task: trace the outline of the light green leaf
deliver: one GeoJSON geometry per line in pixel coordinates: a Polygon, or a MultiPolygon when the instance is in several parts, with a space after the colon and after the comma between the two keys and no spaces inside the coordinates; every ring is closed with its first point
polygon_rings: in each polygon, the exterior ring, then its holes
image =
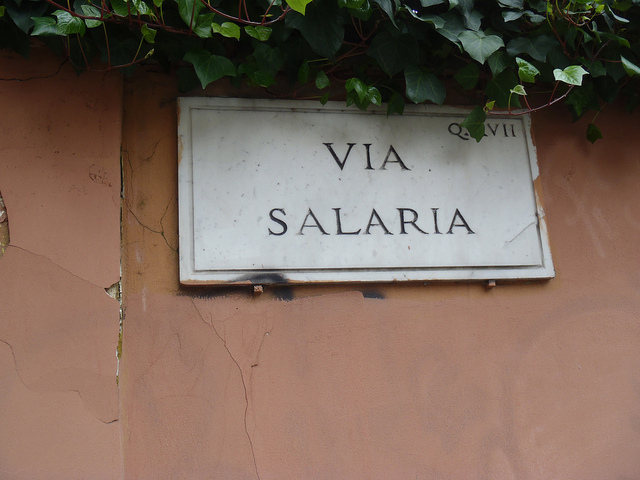
{"type": "Polygon", "coordinates": [[[486,35],[482,32],[466,31],[459,34],[459,39],[462,43],[464,50],[475,60],[483,65],[489,56],[504,46],[503,40],[499,36],[493,35],[486,35]]]}
{"type": "Polygon", "coordinates": [[[34,22],[34,27],[31,33],[32,37],[33,36],[59,35],[55,18],[49,17],[31,17],[34,22]]]}
{"type": "Polygon", "coordinates": [[[473,110],[465,119],[459,126],[466,128],[471,136],[478,142],[480,142],[484,135],[485,131],[485,127],[484,123],[486,119],[486,113],[482,106],[476,106],[473,110]]]}
{"type": "Polygon", "coordinates": [[[371,103],[377,106],[380,106],[382,102],[382,98],[380,93],[378,89],[377,88],[373,86],[369,86],[367,90],[366,96],[366,100],[367,100],[371,103]]]}
{"type": "Polygon", "coordinates": [[[213,23],[211,24],[212,30],[215,33],[221,34],[223,36],[229,38],[234,38],[238,40],[240,39],[240,27],[234,23],[230,22],[225,22],[221,24],[213,23]]]}
{"type": "Polygon", "coordinates": [[[524,96],[528,95],[527,94],[523,85],[517,85],[511,89],[510,90],[511,93],[514,93],[518,95],[524,96]]]}
{"type": "Polygon", "coordinates": [[[553,73],[555,80],[563,82],[570,85],[581,86],[582,84],[582,77],[588,74],[588,72],[578,65],[573,65],[568,67],[563,70],[559,69],[554,69],[553,73]]]}
{"type": "Polygon", "coordinates": [[[272,30],[270,27],[262,26],[245,26],[244,28],[246,33],[251,37],[263,42],[267,41],[271,37],[272,30]]]}
{"type": "Polygon", "coordinates": [[[0,6],[0,18],[4,16],[6,8],[5,6],[0,6]]]}
{"type": "Polygon", "coordinates": [[[152,43],[152,45],[155,41],[155,37],[157,33],[157,31],[150,28],[145,24],[144,23],[141,27],[141,32],[144,38],[148,43],[152,43]]]}
{"type": "Polygon", "coordinates": [[[286,2],[293,10],[305,15],[306,7],[311,1],[312,0],[285,0],[286,2]]]}
{"type": "Polygon", "coordinates": [[[408,66],[405,70],[406,94],[407,98],[416,104],[424,102],[428,100],[441,106],[444,101],[446,96],[446,90],[442,82],[434,75],[423,71],[418,66],[408,66]]]}
{"type": "MultiPolygon", "coordinates": [[[[95,7],[91,5],[82,5],[81,8],[84,15],[97,18],[101,18],[101,12],[95,7]]],[[[104,23],[100,20],[84,19],[87,28],[93,28],[101,26],[104,23]]]]}
{"type": "Polygon", "coordinates": [[[86,29],[85,23],[80,19],[72,15],[68,12],[61,10],[57,10],[53,13],[57,18],[57,25],[58,33],[62,35],[78,34],[82,36],[85,33],[86,29]]]}
{"type": "Polygon", "coordinates": [[[519,68],[518,73],[520,80],[524,82],[534,83],[536,75],[540,73],[538,69],[533,65],[520,57],[516,57],[516,62],[519,68]]]}
{"type": "Polygon", "coordinates": [[[224,76],[236,76],[236,71],[232,62],[225,57],[213,55],[203,49],[190,51],[184,56],[184,60],[192,64],[201,83],[203,89],[209,84],[224,76]]]}
{"type": "Polygon", "coordinates": [[[360,102],[362,102],[366,97],[367,92],[367,88],[365,84],[359,79],[354,77],[349,79],[345,84],[345,88],[348,93],[354,91],[355,91],[360,102]]]}
{"type": "Polygon", "coordinates": [[[640,75],[640,67],[631,62],[623,56],[621,56],[622,65],[629,76],[640,75]]]}
{"type": "Polygon", "coordinates": [[[316,87],[321,90],[330,86],[330,81],[328,77],[324,71],[319,71],[316,76],[315,83],[316,87]]]}

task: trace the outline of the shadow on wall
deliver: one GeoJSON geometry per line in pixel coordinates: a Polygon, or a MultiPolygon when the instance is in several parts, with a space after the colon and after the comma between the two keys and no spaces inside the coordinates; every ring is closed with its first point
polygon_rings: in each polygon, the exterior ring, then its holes
{"type": "Polygon", "coordinates": [[[0,191],[0,257],[2,257],[8,245],[10,240],[9,233],[8,218],[6,208],[0,191]]]}

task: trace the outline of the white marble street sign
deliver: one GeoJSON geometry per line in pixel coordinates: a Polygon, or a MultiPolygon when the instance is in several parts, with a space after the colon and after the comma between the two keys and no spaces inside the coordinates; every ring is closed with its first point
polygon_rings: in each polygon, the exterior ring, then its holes
{"type": "Polygon", "coordinates": [[[387,117],[383,110],[364,112],[338,104],[307,102],[213,98],[182,98],[179,104],[179,187],[180,277],[183,284],[340,282],[511,279],[549,278],[554,276],[543,212],[537,193],[537,165],[528,116],[491,116],[486,123],[486,137],[478,144],[460,125],[467,113],[460,109],[423,107],[407,108],[402,116],[387,117]]]}

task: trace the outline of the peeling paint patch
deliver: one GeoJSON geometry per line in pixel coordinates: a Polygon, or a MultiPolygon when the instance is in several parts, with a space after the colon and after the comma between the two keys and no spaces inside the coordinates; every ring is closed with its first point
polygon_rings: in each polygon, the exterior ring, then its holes
{"type": "Polygon", "coordinates": [[[8,246],[10,241],[9,230],[8,217],[5,205],[0,191],[0,256],[1,258],[8,246]]]}

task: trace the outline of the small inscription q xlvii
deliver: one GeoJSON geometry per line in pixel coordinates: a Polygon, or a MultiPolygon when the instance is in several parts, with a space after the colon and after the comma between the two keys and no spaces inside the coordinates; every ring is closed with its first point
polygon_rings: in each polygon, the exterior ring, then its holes
{"type": "Polygon", "coordinates": [[[403,116],[387,117],[383,110],[363,112],[332,103],[323,107],[314,102],[195,98],[180,98],[179,139],[180,145],[179,184],[180,272],[182,284],[269,283],[269,279],[280,282],[364,282],[551,278],[553,273],[543,212],[533,183],[538,174],[528,117],[496,116],[487,120],[484,139],[478,144],[461,125],[467,113],[463,110],[420,107],[406,110],[403,116]]]}

